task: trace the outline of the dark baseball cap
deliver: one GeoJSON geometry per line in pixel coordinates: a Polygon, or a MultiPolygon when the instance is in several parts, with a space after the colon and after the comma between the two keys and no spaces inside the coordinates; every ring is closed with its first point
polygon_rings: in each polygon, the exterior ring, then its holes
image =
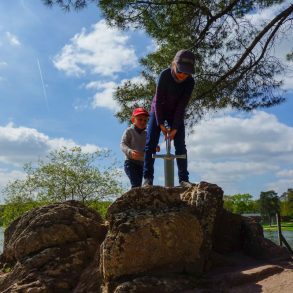
{"type": "Polygon", "coordinates": [[[195,55],[190,50],[182,49],[176,53],[174,60],[176,63],[178,70],[181,72],[189,74],[194,74],[195,72],[194,66],[195,64],[195,55]]]}

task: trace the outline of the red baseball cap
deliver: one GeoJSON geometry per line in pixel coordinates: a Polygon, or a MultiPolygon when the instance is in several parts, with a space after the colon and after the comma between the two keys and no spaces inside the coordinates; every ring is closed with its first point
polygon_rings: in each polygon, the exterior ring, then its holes
{"type": "Polygon", "coordinates": [[[144,115],[149,116],[149,115],[148,111],[143,108],[135,108],[133,111],[132,116],[135,117],[139,115],[144,115]]]}

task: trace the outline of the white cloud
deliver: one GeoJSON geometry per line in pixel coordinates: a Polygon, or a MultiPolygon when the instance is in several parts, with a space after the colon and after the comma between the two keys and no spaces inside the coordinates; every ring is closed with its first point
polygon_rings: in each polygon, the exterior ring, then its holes
{"type": "Polygon", "coordinates": [[[144,79],[142,75],[138,75],[140,76],[135,76],[129,79],[125,79],[121,80],[120,85],[124,85],[125,83],[129,81],[133,84],[140,85],[140,84],[144,85],[146,84],[146,80],[144,79]]]}
{"type": "Polygon", "coordinates": [[[3,61],[0,61],[0,68],[2,68],[8,65],[7,64],[7,63],[3,61]]]}
{"type": "Polygon", "coordinates": [[[17,37],[18,36],[16,36],[9,32],[6,32],[6,36],[10,45],[15,46],[20,46],[21,44],[17,37]]]}
{"type": "Polygon", "coordinates": [[[279,196],[283,194],[285,192],[290,188],[293,188],[293,176],[292,178],[284,179],[280,179],[276,181],[270,183],[265,187],[267,187],[266,190],[273,190],[278,193],[279,196]]]}
{"type": "Polygon", "coordinates": [[[271,156],[273,160],[293,160],[290,155],[293,150],[293,128],[279,122],[275,116],[261,111],[257,111],[247,118],[229,116],[219,117],[212,120],[201,122],[194,130],[194,134],[188,138],[189,144],[194,146],[190,151],[192,156],[208,159],[219,158],[228,158],[235,155],[239,158],[246,159],[250,157],[252,161],[257,160],[258,161],[271,156]]]}
{"type": "MultiPolygon", "coordinates": [[[[284,89],[288,91],[292,91],[293,89],[293,74],[290,75],[290,74],[286,76],[285,75],[282,79],[283,83],[283,87],[282,85],[283,89],[284,89]]],[[[293,67],[292,65],[292,69],[293,71],[293,67]]]]}
{"type": "Polygon", "coordinates": [[[268,21],[270,21],[278,14],[285,9],[289,7],[288,6],[292,4],[292,2],[291,0],[287,0],[283,2],[282,3],[273,5],[266,8],[256,9],[255,9],[254,13],[248,14],[245,17],[249,20],[250,20],[253,25],[258,26],[259,26],[268,21]]]}
{"type": "MultiPolygon", "coordinates": [[[[293,68],[293,63],[286,60],[286,55],[293,50],[292,44],[293,34],[292,27],[290,22],[286,23],[288,24],[283,25],[279,31],[278,36],[279,36],[275,41],[275,45],[273,49],[273,55],[282,61],[286,68],[285,76],[280,76],[279,79],[283,80],[283,84],[282,88],[286,90],[293,90],[293,74],[292,76],[293,68]]],[[[255,13],[246,15],[246,19],[250,21],[254,27],[259,27],[266,23],[270,21],[278,14],[283,10],[291,5],[292,1],[288,0],[280,4],[273,5],[267,8],[263,9],[256,9],[255,13]]]]}
{"type": "Polygon", "coordinates": [[[115,89],[118,85],[114,82],[110,81],[108,82],[95,82],[95,88],[100,91],[98,91],[94,96],[92,104],[93,108],[102,107],[107,108],[115,112],[119,109],[119,105],[117,103],[113,98],[113,94],[115,89]]]}
{"type": "Polygon", "coordinates": [[[79,34],[77,34],[71,39],[70,44],[65,45],[62,50],[54,59],[54,64],[59,70],[63,70],[70,75],[80,75],[85,74],[88,69],[91,73],[98,74],[102,76],[112,76],[117,73],[130,69],[137,65],[137,57],[133,47],[128,43],[129,37],[117,29],[109,27],[104,20],[102,20],[93,25],[93,31],[87,33],[84,28],[79,34]]]}
{"type": "MultiPolygon", "coordinates": [[[[51,138],[35,129],[31,128],[23,127],[16,127],[11,123],[5,126],[0,126],[0,147],[1,151],[0,158],[0,162],[8,164],[12,164],[16,166],[20,166],[27,162],[35,162],[38,158],[46,156],[48,152],[54,149],[57,149],[63,146],[69,147],[78,146],[73,140],[61,138],[51,138]]],[[[89,144],[81,146],[84,151],[89,152],[93,152],[101,148],[97,146],[89,144]]]]}
{"type": "MultiPolygon", "coordinates": [[[[283,170],[277,173],[277,176],[280,177],[288,177],[293,178],[293,169],[289,170],[283,170]]],[[[292,183],[293,185],[293,182],[292,183]]]]}
{"type": "Polygon", "coordinates": [[[12,181],[17,179],[21,179],[25,178],[25,173],[21,171],[15,170],[9,171],[5,169],[0,169],[0,190],[5,186],[7,185],[9,181],[12,181]]]}
{"type": "MultiPolygon", "coordinates": [[[[128,80],[124,79],[118,83],[111,81],[93,81],[89,83],[85,86],[86,89],[93,90],[97,90],[97,93],[94,95],[92,103],[92,107],[94,108],[101,107],[106,108],[114,112],[117,112],[120,108],[117,102],[113,99],[113,95],[115,90],[118,86],[122,86],[128,80]]],[[[142,84],[146,81],[140,76],[137,76],[130,79],[129,79],[132,83],[137,84],[142,84]]]]}
{"type": "Polygon", "coordinates": [[[20,126],[18,128],[11,123],[4,126],[0,126],[0,147],[1,151],[0,156],[0,203],[1,201],[1,189],[10,181],[17,179],[21,179],[25,177],[25,173],[18,170],[25,163],[31,162],[34,163],[38,161],[38,159],[44,159],[50,151],[64,147],[69,147],[80,146],[83,152],[87,152],[92,153],[98,150],[103,150],[96,145],[91,144],[79,145],[72,140],[61,138],[51,138],[35,129],[20,126]],[[8,167],[6,168],[1,167],[1,165],[8,167]]]}
{"type": "Polygon", "coordinates": [[[267,189],[270,190],[275,190],[280,196],[283,192],[287,191],[288,188],[293,188],[293,169],[285,169],[280,171],[275,175],[279,178],[278,179],[272,182],[271,182],[267,185],[267,189]]]}
{"type": "Polygon", "coordinates": [[[245,117],[228,115],[215,117],[211,120],[203,121],[194,128],[194,132],[187,137],[187,144],[189,160],[189,169],[196,174],[203,180],[215,183],[222,187],[228,193],[237,186],[240,188],[241,184],[246,180],[250,180],[252,185],[252,181],[263,176],[284,176],[292,171],[285,170],[293,163],[292,151],[293,153],[293,127],[288,126],[279,122],[275,116],[261,111],[255,111],[250,115],[245,117]]]}

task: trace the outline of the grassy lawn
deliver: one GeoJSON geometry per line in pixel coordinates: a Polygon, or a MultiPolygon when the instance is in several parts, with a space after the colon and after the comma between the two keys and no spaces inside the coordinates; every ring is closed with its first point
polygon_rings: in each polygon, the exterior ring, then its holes
{"type": "MultiPolygon", "coordinates": [[[[282,231],[293,231],[293,222],[283,222],[281,223],[282,231]]],[[[271,226],[263,224],[262,226],[263,226],[264,231],[277,231],[277,225],[273,225],[271,226]]]]}

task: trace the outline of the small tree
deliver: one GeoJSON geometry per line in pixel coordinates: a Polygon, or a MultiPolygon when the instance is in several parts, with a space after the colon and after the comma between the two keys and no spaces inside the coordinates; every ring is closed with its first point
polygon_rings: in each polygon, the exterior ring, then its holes
{"type": "Polygon", "coordinates": [[[286,191],[283,196],[283,200],[281,202],[281,214],[282,216],[291,217],[293,218],[293,188],[292,190],[291,188],[286,191]]]}
{"type": "Polygon", "coordinates": [[[275,215],[276,213],[280,211],[280,203],[279,198],[274,190],[272,190],[265,192],[261,192],[259,201],[260,209],[262,216],[269,219],[270,226],[272,223],[272,219],[275,215]]]}
{"type": "Polygon", "coordinates": [[[254,212],[254,203],[252,195],[248,194],[234,194],[236,195],[228,196],[224,196],[224,207],[234,213],[241,214],[250,212],[254,212]]]}
{"type": "Polygon", "coordinates": [[[91,200],[100,200],[109,197],[113,197],[119,195],[122,191],[121,185],[118,182],[118,177],[120,173],[113,162],[108,168],[104,167],[99,168],[96,162],[102,159],[108,159],[110,154],[109,151],[97,151],[93,153],[84,153],[80,147],[76,147],[69,149],[65,147],[60,149],[50,152],[46,160],[39,160],[35,167],[30,163],[23,166],[26,173],[26,178],[22,180],[16,180],[8,184],[4,190],[4,193],[7,203],[19,201],[26,202],[33,200],[49,202],[55,202],[69,200],[79,200],[83,202],[91,200]]]}

